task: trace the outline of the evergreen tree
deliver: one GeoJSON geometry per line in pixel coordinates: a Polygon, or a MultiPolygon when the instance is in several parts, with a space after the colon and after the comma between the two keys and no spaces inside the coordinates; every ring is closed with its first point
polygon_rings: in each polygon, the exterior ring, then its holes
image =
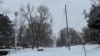
{"type": "MultiPolygon", "coordinates": [[[[87,19],[89,30],[90,28],[90,32],[93,34],[91,36],[95,37],[96,41],[97,40],[99,44],[100,42],[100,37],[99,39],[100,29],[100,4],[92,4],[89,14],[85,15],[87,14],[84,15],[88,17],[88,21],[87,19]]],[[[94,38],[89,38],[93,40],[94,38]]]]}
{"type": "Polygon", "coordinates": [[[5,45],[9,45],[10,43],[10,38],[12,37],[13,33],[13,27],[12,23],[9,19],[8,16],[3,16],[5,15],[0,14],[0,46],[5,45]]]}

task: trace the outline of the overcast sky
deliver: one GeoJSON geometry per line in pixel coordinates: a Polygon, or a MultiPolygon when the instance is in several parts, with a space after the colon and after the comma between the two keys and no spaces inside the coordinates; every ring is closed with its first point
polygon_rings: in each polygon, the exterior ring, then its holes
{"type": "Polygon", "coordinates": [[[85,19],[84,18],[83,14],[82,13],[85,8],[88,12],[89,11],[91,4],[89,0],[4,0],[4,4],[3,2],[2,7],[5,9],[10,9],[10,10],[12,13],[11,12],[9,16],[12,20],[14,17],[14,15],[13,15],[15,11],[18,11],[21,5],[27,5],[25,4],[29,3],[34,6],[35,6],[35,8],[40,5],[43,4],[41,5],[46,5],[49,9],[53,16],[53,31],[54,33],[58,33],[60,30],[61,29],[65,27],[66,27],[66,21],[64,13],[64,5],[67,4],[68,18],[69,23],[69,27],[71,27],[78,31],[81,31],[82,28],[86,26],[86,24],[87,24],[85,19]]]}

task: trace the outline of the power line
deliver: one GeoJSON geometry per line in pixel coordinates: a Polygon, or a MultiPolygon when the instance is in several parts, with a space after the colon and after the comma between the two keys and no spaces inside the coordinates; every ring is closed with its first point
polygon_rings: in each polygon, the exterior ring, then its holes
{"type": "Polygon", "coordinates": [[[84,19],[81,19],[73,28],[77,27],[79,25],[83,22],[84,19]]]}

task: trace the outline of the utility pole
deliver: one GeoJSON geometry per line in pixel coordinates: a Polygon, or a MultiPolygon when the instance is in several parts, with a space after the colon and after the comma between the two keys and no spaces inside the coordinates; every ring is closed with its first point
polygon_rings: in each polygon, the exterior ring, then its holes
{"type": "Polygon", "coordinates": [[[69,29],[67,28],[69,28],[68,25],[67,13],[67,8],[65,3],[65,10],[66,22],[66,32],[68,45],[69,51],[70,49],[70,40],[68,32],[69,29]]]}
{"type": "Polygon", "coordinates": [[[14,13],[15,17],[15,50],[16,52],[17,42],[17,17],[18,13],[16,12],[14,13]]]}

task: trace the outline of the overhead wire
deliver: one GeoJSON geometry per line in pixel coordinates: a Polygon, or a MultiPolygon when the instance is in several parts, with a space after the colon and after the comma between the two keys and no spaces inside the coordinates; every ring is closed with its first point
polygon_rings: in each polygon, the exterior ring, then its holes
{"type": "Polygon", "coordinates": [[[75,28],[79,25],[85,20],[83,19],[82,19],[72,28],[75,28]]]}

